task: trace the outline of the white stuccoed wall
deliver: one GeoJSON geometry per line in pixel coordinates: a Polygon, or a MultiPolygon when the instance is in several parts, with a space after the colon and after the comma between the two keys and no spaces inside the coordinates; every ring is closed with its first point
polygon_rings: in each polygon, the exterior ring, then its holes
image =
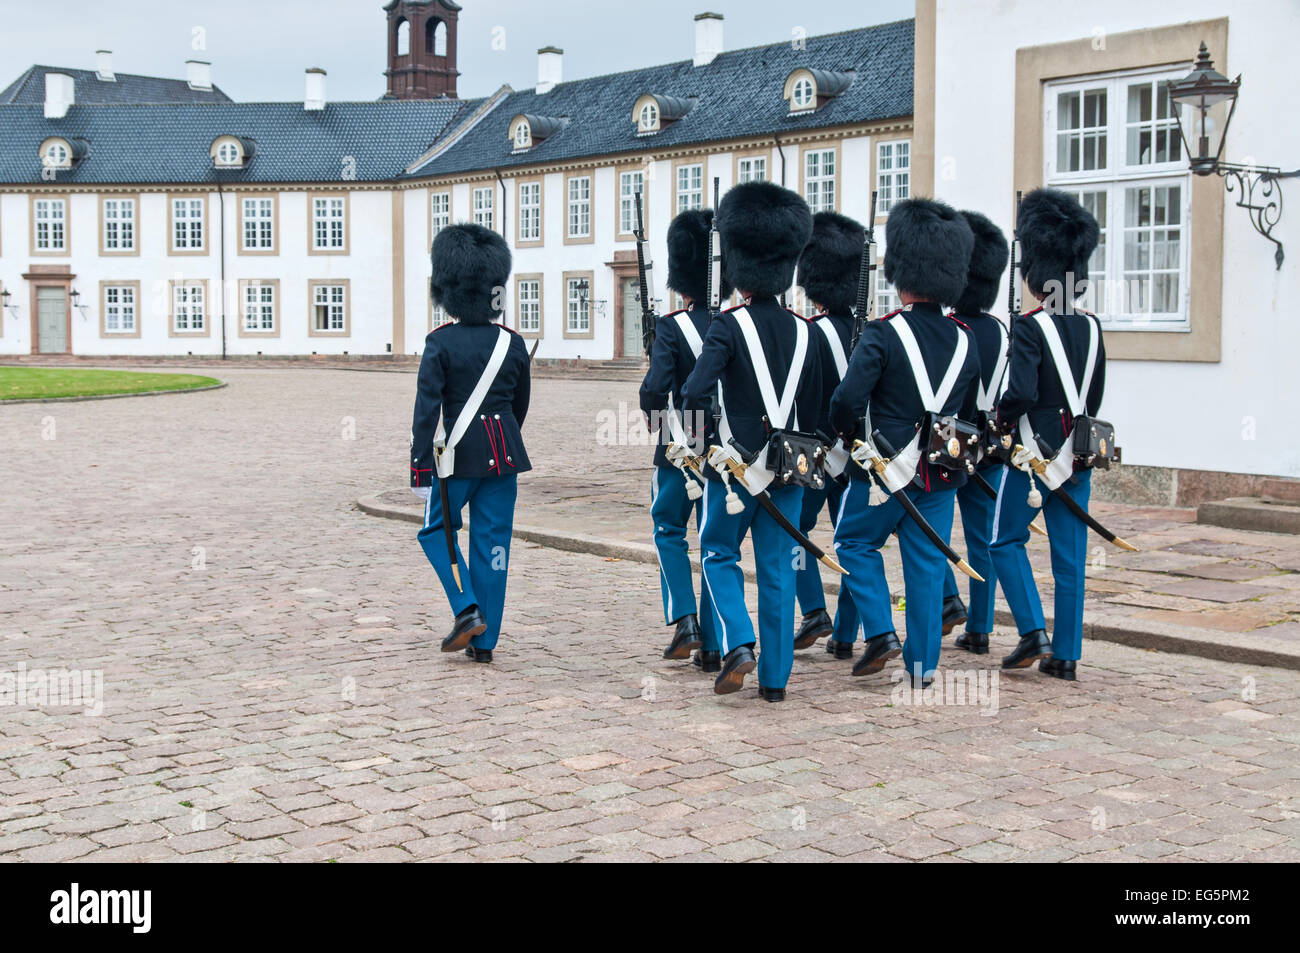
{"type": "MultiPolygon", "coordinates": [[[[1289,170],[1300,167],[1300,124],[1294,123],[1294,43],[1300,36],[1300,4],[1292,0],[1188,0],[1175,6],[1119,0],[1096,0],[1085,7],[1063,0],[939,0],[937,22],[935,189],[937,196],[962,208],[979,209],[1008,231],[1013,197],[1013,113],[1016,48],[1090,37],[1096,28],[1115,33],[1228,16],[1227,75],[1242,74],[1242,90],[1224,154],[1230,162],[1256,161],[1289,170]],[[943,179],[945,157],[955,157],[956,177],[943,179]]],[[[1280,273],[1274,268],[1273,245],[1255,232],[1245,211],[1225,194],[1224,281],[1222,360],[1216,364],[1114,361],[1109,366],[1103,416],[1116,424],[1127,462],[1147,465],[1300,477],[1300,429],[1295,415],[1300,393],[1300,180],[1290,180],[1291,206],[1274,232],[1289,253],[1280,273]],[[1256,439],[1242,438],[1253,418],[1256,439]]],[[[1224,63],[1223,51],[1211,50],[1218,67],[1224,63]]],[[[1197,50],[1187,49],[1189,65],[1197,50]]]]}

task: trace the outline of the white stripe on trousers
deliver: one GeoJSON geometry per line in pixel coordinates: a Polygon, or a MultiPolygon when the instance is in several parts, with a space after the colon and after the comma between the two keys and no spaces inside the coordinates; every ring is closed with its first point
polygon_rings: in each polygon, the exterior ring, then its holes
{"type": "Polygon", "coordinates": [[[720,638],[722,654],[725,656],[729,651],[725,621],[720,610],[704,569],[704,560],[706,556],[703,547],[702,542],[706,529],[709,511],[709,492],[713,481],[706,479],[704,488],[703,509],[703,520],[699,528],[699,534],[701,541],[701,567],[702,585],[709,589],[710,605],[710,610],[714,615],[721,631],[720,638]]]}
{"type": "MultiPolygon", "coordinates": [[[[668,599],[667,613],[670,624],[678,618],[675,611],[675,606],[673,602],[672,589],[668,581],[657,543],[652,532],[652,544],[655,550],[660,572],[662,588],[667,593],[668,599]]],[[[658,467],[652,467],[652,514],[659,494],[659,472],[658,467]]],[[[654,521],[652,516],[652,521],[656,534],[658,529],[657,521],[654,521]]]]}

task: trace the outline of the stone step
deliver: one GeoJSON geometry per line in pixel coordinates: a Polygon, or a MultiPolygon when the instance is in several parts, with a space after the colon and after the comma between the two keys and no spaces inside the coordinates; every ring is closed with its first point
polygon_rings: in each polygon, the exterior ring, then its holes
{"type": "Polygon", "coordinates": [[[1300,479],[1270,478],[1263,482],[1261,489],[1261,497],[1276,501],[1300,504],[1300,479]]]}
{"type": "Polygon", "coordinates": [[[1300,502],[1253,498],[1236,498],[1200,504],[1197,509],[1197,522],[1226,528],[1300,535],[1300,502]]]}

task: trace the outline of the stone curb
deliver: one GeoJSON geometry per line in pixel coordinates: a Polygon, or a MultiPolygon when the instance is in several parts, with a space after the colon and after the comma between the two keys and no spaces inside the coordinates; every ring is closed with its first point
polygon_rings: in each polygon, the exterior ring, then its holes
{"type": "Polygon", "coordinates": [[[0,407],[23,404],[39,404],[65,402],[78,402],[124,398],[142,397],[194,393],[224,388],[229,386],[228,382],[220,382],[216,384],[199,387],[129,393],[43,398],[0,399],[0,407]]]}
{"type": "MultiPolygon", "coordinates": [[[[1084,637],[1147,650],[1189,655],[1230,663],[1300,670],[1300,648],[1279,639],[1270,639],[1258,633],[1235,633],[1155,623],[1121,625],[1103,621],[1092,621],[1084,624],[1084,637]]],[[[512,535],[516,539],[559,550],[658,565],[653,545],[617,541],[578,534],[560,533],[544,528],[515,524],[512,535]]],[[[377,495],[358,499],[357,506],[368,515],[417,523],[422,521],[421,513],[382,502],[377,495]]],[[[998,608],[995,614],[996,624],[1014,628],[1014,621],[1008,609],[998,608]]],[[[826,582],[825,590],[828,596],[838,594],[838,582],[826,582]]],[[[746,581],[756,581],[752,568],[742,567],[746,581]]],[[[1052,615],[1045,613],[1048,630],[1052,625],[1052,615]]]]}

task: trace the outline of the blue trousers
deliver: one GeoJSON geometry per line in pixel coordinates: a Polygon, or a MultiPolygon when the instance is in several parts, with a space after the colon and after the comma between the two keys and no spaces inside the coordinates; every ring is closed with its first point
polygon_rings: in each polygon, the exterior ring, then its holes
{"type": "MultiPolygon", "coordinates": [[[[845,484],[837,480],[829,480],[825,490],[804,489],[799,528],[806,534],[811,533],[818,521],[823,505],[827,509],[832,527],[836,526],[845,484]]],[[[796,591],[800,608],[804,615],[827,607],[818,561],[807,556],[796,570],[796,591]]],[[[841,584],[831,639],[854,643],[859,625],[858,613],[846,588],[841,584]]]]}
{"type": "Polygon", "coordinates": [[[459,590],[452,574],[443,529],[443,513],[436,483],[426,504],[423,528],[418,533],[419,542],[441,581],[453,613],[457,615],[474,605],[479,607],[487,626],[486,631],[473,639],[471,645],[491,651],[499,639],[504,608],[514,510],[517,493],[517,476],[483,478],[450,478],[447,484],[452,527],[456,534],[456,555],[464,591],[459,590]],[[471,525],[469,531],[470,557],[468,567],[460,549],[459,532],[462,527],[462,510],[468,503],[471,525]]]}
{"type": "MultiPolygon", "coordinates": [[[[743,573],[739,563],[741,545],[747,533],[752,533],[757,577],[760,651],[757,671],[759,684],[768,688],[785,688],[793,663],[794,611],[795,591],[794,568],[803,550],[742,486],[732,484],[745,509],[735,516],[725,512],[725,489],[720,482],[707,481],[704,498],[704,522],[700,532],[705,587],[711,599],[720,649],[725,654],[740,646],[755,644],[755,632],[745,601],[743,573]]],[[[802,501],[802,488],[784,487],[771,491],[770,496],[782,514],[797,525],[802,501]]]]}
{"type": "Polygon", "coordinates": [[[671,466],[657,466],[653,472],[651,514],[654,525],[653,540],[658,557],[665,624],[671,625],[686,615],[697,615],[701,626],[703,651],[718,651],[712,609],[706,588],[702,589],[698,611],[695,594],[694,579],[687,539],[687,529],[692,512],[696,518],[697,532],[701,523],[703,507],[702,500],[691,501],[686,493],[686,475],[678,468],[671,466]]]}
{"type": "MultiPolygon", "coordinates": [[[[1005,466],[1000,483],[990,553],[1020,636],[1045,627],[1042,605],[1026,551],[1030,523],[1038,511],[1028,505],[1029,478],[1023,471],[1005,466]]],[[[1043,511],[1050,542],[1051,564],[1055,587],[1054,608],[1053,656],[1063,660],[1078,660],[1081,656],[1088,528],[1035,477],[1035,482],[1044,500],[1043,511]]],[[[1086,511],[1090,495],[1091,471],[1076,473],[1077,483],[1066,482],[1062,488],[1086,511]]]]}
{"type": "MultiPolygon", "coordinates": [[[[969,580],[969,600],[966,632],[990,635],[993,631],[997,573],[989,552],[989,543],[992,536],[995,501],[987,496],[972,480],[968,480],[957,492],[957,502],[961,515],[965,539],[967,561],[975,571],[985,578],[985,582],[969,580]]],[[[943,593],[944,599],[960,594],[950,563],[947,568],[943,593]]],[[[1002,466],[981,468],[980,473],[996,489],[1001,478],[1002,466]]]]}
{"type": "MultiPolygon", "coordinates": [[[[902,656],[909,672],[927,676],[937,668],[942,640],[942,592],[946,559],[893,497],[874,507],[869,504],[870,485],[864,480],[852,480],[844,497],[834,540],[839,560],[850,575],[841,578],[841,586],[849,589],[862,617],[865,638],[871,638],[894,630],[889,593],[880,549],[897,528],[904,576],[906,637],[902,656]]],[[[943,540],[950,539],[953,519],[955,490],[941,490],[927,493],[910,487],[904,491],[943,540]]]]}

